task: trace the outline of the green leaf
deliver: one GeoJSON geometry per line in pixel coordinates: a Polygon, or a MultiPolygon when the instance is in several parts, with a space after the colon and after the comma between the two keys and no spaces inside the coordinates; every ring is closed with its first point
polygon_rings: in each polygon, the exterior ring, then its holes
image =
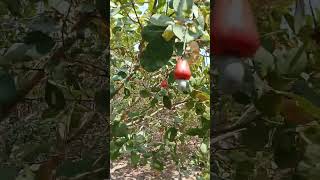
{"type": "Polygon", "coordinates": [[[174,9],[173,5],[173,1],[175,0],[169,0],[169,7],[172,9],[174,9]]]}
{"type": "Polygon", "coordinates": [[[164,164],[160,161],[156,159],[153,159],[151,166],[155,169],[161,171],[164,169],[164,164]]]}
{"type": "Polygon", "coordinates": [[[178,130],[176,128],[172,127],[168,129],[165,134],[165,139],[167,139],[171,142],[173,142],[175,139],[177,135],[178,130]]]}
{"type": "Polygon", "coordinates": [[[162,26],[166,27],[171,24],[173,24],[173,20],[169,17],[165,15],[159,14],[155,14],[153,15],[152,15],[150,19],[150,23],[152,23],[154,25],[158,26],[162,26]]]}
{"type": "Polygon", "coordinates": [[[182,56],[183,50],[183,44],[185,43],[181,42],[176,42],[174,46],[175,46],[175,51],[177,55],[182,56]]]}
{"type": "Polygon", "coordinates": [[[17,91],[14,79],[13,78],[9,73],[0,70],[0,105],[3,105],[8,104],[12,102],[16,99],[17,93],[17,91]]]}
{"type": "Polygon", "coordinates": [[[31,58],[27,53],[33,46],[34,45],[30,45],[22,43],[15,43],[8,49],[6,53],[0,60],[0,64],[8,64],[32,60],[32,56],[31,58]]]}
{"type": "Polygon", "coordinates": [[[206,116],[201,116],[200,119],[203,131],[204,130],[209,130],[210,128],[210,122],[209,118],[204,117],[206,116]]]}
{"type": "Polygon", "coordinates": [[[35,45],[38,52],[42,54],[45,54],[51,51],[52,48],[54,47],[55,43],[52,38],[45,34],[39,31],[34,31],[29,33],[28,33],[24,39],[25,43],[27,44],[31,44],[35,45]]]}
{"type": "Polygon", "coordinates": [[[54,8],[55,9],[62,14],[66,15],[68,11],[70,5],[67,1],[61,0],[49,0],[48,2],[50,7],[54,8]]]}
{"type": "Polygon", "coordinates": [[[175,24],[171,27],[173,27],[173,31],[176,36],[180,39],[180,41],[188,43],[195,40],[201,36],[202,34],[202,33],[196,26],[195,28],[195,32],[191,31],[191,30],[186,28],[185,26],[179,24],[175,24]]]}
{"type": "Polygon", "coordinates": [[[154,7],[154,1],[156,0],[150,0],[148,4],[148,11],[152,13],[155,13],[154,8],[156,9],[156,7],[154,7]]]}
{"type": "Polygon", "coordinates": [[[115,95],[116,91],[115,87],[113,83],[111,83],[110,86],[110,97],[113,97],[115,95]]]}
{"type": "Polygon", "coordinates": [[[171,57],[173,53],[173,41],[167,42],[161,37],[162,38],[157,40],[157,41],[150,41],[146,48],[143,52],[140,61],[141,66],[147,71],[149,72],[153,72],[160,69],[162,67],[167,64],[171,57]]]}
{"type": "Polygon", "coordinates": [[[167,0],[158,0],[157,10],[158,9],[159,9],[165,6],[167,2],[167,0]]]}
{"type": "Polygon", "coordinates": [[[193,109],[195,104],[195,102],[193,100],[189,100],[186,104],[186,106],[188,109],[189,110],[193,109]]]}
{"type": "Polygon", "coordinates": [[[19,16],[17,17],[21,16],[21,12],[20,12],[22,8],[22,6],[21,1],[17,0],[5,0],[4,2],[7,6],[10,12],[13,16],[19,16]]]}
{"type": "Polygon", "coordinates": [[[139,117],[140,116],[140,112],[129,112],[128,115],[128,117],[132,119],[136,117],[139,117]]]}
{"type": "Polygon", "coordinates": [[[306,46],[307,48],[307,43],[302,44],[299,48],[294,49],[288,53],[291,53],[289,54],[290,58],[292,55],[292,58],[290,62],[290,66],[289,66],[291,71],[298,71],[298,73],[300,69],[301,72],[306,66],[307,61],[307,56],[305,52],[306,46]],[[297,68],[298,70],[296,70],[297,68]]]}
{"type": "Polygon", "coordinates": [[[122,70],[118,72],[117,75],[121,77],[123,79],[127,77],[127,73],[124,71],[122,70]]]}
{"type": "Polygon", "coordinates": [[[206,108],[204,104],[202,103],[197,102],[195,105],[195,108],[196,114],[201,115],[204,113],[206,108]]]}
{"type": "Polygon", "coordinates": [[[45,34],[47,34],[59,31],[60,29],[58,23],[51,17],[47,15],[41,15],[43,16],[38,16],[33,19],[29,27],[32,31],[36,32],[40,32],[39,31],[45,34]]]}
{"type": "Polygon", "coordinates": [[[168,108],[166,109],[171,109],[172,108],[172,104],[171,100],[169,96],[163,96],[163,101],[164,107],[168,108]]]}
{"type": "Polygon", "coordinates": [[[140,156],[135,152],[131,152],[131,157],[130,157],[132,165],[135,166],[137,166],[140,160],[140,156]]]}
{"type": "Polygon", "coordinates": [[[157,98],[153,98],[151,102],[150,103],[153,108],[158,102],[158,99],[157,98]]]}
{"type": "Polygon", "coordinates": [[[182,15],[183,11],[184,12],[190,13],[191,10],[193,5],[193,0],[173,0],[173,7],[178,17],[182,15]]]}
{"type": "Polygon", "coordinates": [[[294,29],[296,34],[298,34],[301,28],[304,26],[305,22],[305,7],[304,0],[297,0],[296,2],[296,6],[294,16],[294,29]]]}
{"type": "Polygon", "coordinates": [[[151,41],[158,41],[156,40],[162,39],[162,35],[164,31],[167,28],[162,26],[157,26],[150,24],[149,24],[143,28],[142,31],[142,38],[146,41],[150,42],[151,41]]]}
{"type": "Polygon", "coordinates": [[[128,126],[126,124],[118,122],[116,122],[112,125],[111,129],[111,133],[113,137],[127,137],[128,135],[128,126]]]}
{"type": "Polygon", "coordinates": [[[139,93],[142,98],[146,98],[151,96],[152,95],[148,90],[144,89],[145,90],[141,90],[139,93]]]}
{"type": "Polygon", "coordinates": [[[47,82],[45,88],[45,99],[47,104],[51,107],[55,109],[59,110],[64,108],[66,103],[65,100],[63,92],[60,89],[60,88],[48,81],[47,82]]]}
{"type": "Polygon", "coordinates": [[[261,44],[264,49],[269,52],[273,52],[275,47],[274,42],[270,37],[265,37],[261,39],[261,44]]]}
{"type": "Polygon", "coordinates": [[[271,71],[273,71],[274,67],[274,58],[272,54],[263,47],[260,47],[256,53],[254,57],[254,64],[257,71],[261,77],[265,77],[271,71]]]}
{"type": "Polygon", "coordinates": [[[129,89],[128,88],[124,88],[124,94],[126,98],[130,96],[130,94],[131,94],[129,89]]]}
{"type": "Polygon", "coordinates": [[[283,16],[284,19],[283,24],[284,27],[281,29],[285,29],[289,32],[286,32],[290,35],[288,36],[291,37],[293,36],[294,26],[294,18],[291,14],[287,13],[286,12],[283,16]]]}
{"type": "Polygon", "coordinates": [[[156,86],[155,86],[151,88],[151,91],[154,92],[158,92],[162,89],[160,87],[156,86]]]}
{"type": "Polygon", "coordinates": [[[278,74],[282,75],[297,76],[304,70],[306,66],[308,61],[306,52],[304,50],[306,45],[303,45],[298,48],[293,48],[288,50],[284,50],[276,49],[274,53],[274,55],[276,58],[276,66],[278,73],[278,74]]]}
{"type": "Polygon", "coordinates": [[[110,158],[111,160],[115,160],[120,156],[120,152],[119,152],[121,147],[118,146],[115,142],[116,141],[111,141],[110,144],[110,158]]]}
{"type": "Polygon", "coordinates": [[[187,129],[186,134],[190,136],[198,136],[201,137],[199,138],[204,137],[205,133],[202,128],[189,128],[191,129],[187,129]]]}

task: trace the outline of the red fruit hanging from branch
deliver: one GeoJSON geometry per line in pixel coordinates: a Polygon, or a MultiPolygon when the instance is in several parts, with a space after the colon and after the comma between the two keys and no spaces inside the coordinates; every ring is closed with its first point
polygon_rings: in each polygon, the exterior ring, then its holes
{"type": "Polygon", "coordinates": [[[191,73],[190,68],[188,62],[180,57],[178,57],[177,60],[176,69],[175,67],[174,75],[175,81],[176,79],[178,83],[178,87],[183,90],[186,90],[188,80],[191,78],[191,73]]]}
{"type": "Polygon", "coordinates": [[[163,88],[167,88],[168,87],[168,83],[167,80],[164,80],[162,81],[160,86],[163,88]]]}
{"type": "Polygon", "coordinates": [[[174,72],[174,76],[176,80],[189,80],[191,76],[191,73],[189,65],[187,61],[181,58],[177,58],[177,62],[176,67],[174,72]]]}
{"type": "Polygon", "coordinates": [[[211,52],[215,55],[232,55],[242,57],[250,57],[254,55],[260,45],[259,35],[257,29],[253,15],[250,6],[249,2],[246,0],[215,0],[213,12],[213,17],[211,23],[212,30],[211,33],[211,37],[213,37],[213,52],[211,52]]]}

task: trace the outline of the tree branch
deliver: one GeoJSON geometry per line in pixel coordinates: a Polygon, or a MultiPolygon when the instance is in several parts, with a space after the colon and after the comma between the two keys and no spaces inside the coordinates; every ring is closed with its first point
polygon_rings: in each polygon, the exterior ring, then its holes
{"type": "Polygon", "coordinates": [[[134,1],[132,0],[131,1],[131,3],[135,14],[139,25],[140,25],[140,28],[143,29],[143,27],[137,14],[135,7],[134,1]]]}
{"type": "Polygon", "coordinates": [[[244,129],[250,124],[259,118],[256,118],[260,115],[260,111],[259,113],[254,106],[255,105],[251,105],[243,114],[235,124],[229,127],[219,130],[213,131],[213,133],[212,133],[214,137],[211,141],[211,143],[215,143],[219,141],[220,140],[225,139],[225,136],[228,137],[233,134],[243,130],[244,129]]]}

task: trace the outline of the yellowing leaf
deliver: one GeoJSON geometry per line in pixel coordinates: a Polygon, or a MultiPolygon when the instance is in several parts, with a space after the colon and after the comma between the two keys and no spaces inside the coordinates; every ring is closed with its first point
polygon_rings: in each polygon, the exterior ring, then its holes
{"type": "Polygon", "coordinates": [[[200,53],[200,49],[198,43],[196,41],[192,41],[191,43],[190,41],[190,47],[192,52],[195,53],[199,54],[200,53]]]}
{"type": "Polygon", "coordinates": [[[301,96],[291,93],[290,93],[279,91],[276,92],[278,93],[285,96],[289,97],[295,101],[296,106],[300,109],[305,113],[317,119],[320,119],[320,108],[316,106],[311,102],[305,98],[301,96]]]}
{"type": "Polygon", "coordinates": [[[199,91],[196,91],[195,93],[195,97],[201,101],[202,102],[211,100],[210,99],[210,97],[207,93],[199,91]]]}
{"type": "Polygon", "coordinates": [[[162,35],[162,36],[167,42],[171,40],[174,36],[175,35],[172,29],[172,27],[170,24],[165,30],[162,35]]]}

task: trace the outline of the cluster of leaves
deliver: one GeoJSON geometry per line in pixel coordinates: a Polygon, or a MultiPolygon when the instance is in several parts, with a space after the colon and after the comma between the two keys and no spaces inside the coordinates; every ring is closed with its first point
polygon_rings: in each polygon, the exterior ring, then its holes
{"type": "Polygon", "coordinates": [[[111,136],[111,158],[114,163],[120,157],[130,157],[133,166],[149,164],[156,169],[163,170],[173,160],[177,169],[184,167],[195,157],[195,165],[204,165],[202,177],[208,176],[209,170],[209,124],[210,120],[209,111],[209,67],[205,63],[205,58],[199,51],[209,52],[209,2],[205,1],[179,0],[153,0],[148,2],[140,1],[121,0],[111,2],[111,79],[111,136]],[[183,55],[191,65],[192,77],[189,83],[190,87],[188,92],[183,93],[177,89],[173,74],[176,57],[183,55]],[[181,147],[190,146],[191,137],[197,137],[198,149],[191,157],[188,151],[183,151],[181,147]],[[161,80],[168,80],[168,88],[160,88],[161,80]],[[169,154],[172,160],[167,160],[169,154]]]}
{"type": "MultiPolygon", "coordinates": [[[[253,58],[245,60],[247,71],[246,80],[246,86],[231,97],[223,95],[217,99],[221,100],[214,105],[219,111],[213,119],[217,119],[216,126],[211,129],[214,135],[212,142],[213,160],[213,165],[215,172],[214,176],[218,176],[223,179],[246,179],[250,178],[255,179],[319,179],[319,159],[315,153],[319,147],[318,137],[320,98],[318,82],[319,78],[319,27],[317,23],[319,15],[319,3],[315,1],[307,1],[299,0],[285,2],[279,6],[265,7],[268,11],[269,16],[257,16],[257,22],[261,37],[262,46],[253,58]]],[[[268,12],[259,9],[258,2],[252,2],[255,13],[268,12]]],[[[271,0],[266,4],[272,4],[271,0]]]]}
{"type": "Polygon", "coordinates": [[[1,138],[0,159],[0,179],[10,179],[28,180],[37,179],[45,180],[53,177],[69,179],[100,179],[106,176],[106,159],[98,156],[107,149],[107,132],[106,113],[108,109],[107,96],[107,54],[107,26],[106,22],[107,2],[102,0],[88,1],[48,0],[34,0],[28,1],[22,0],[6,0],[0,2],[1,35],[0,46],[1,50],[0,61],[0,134],[1,138]],[[88,149],[76,147],[74,141],[80,139],[93,142],[96,147],[93,153],[88,149]],[[94,141],[88,140],[87,135],[92,127],[101,133],[94,137],[94,141]],[[79,156],[74,152],[82,152],[79,156]],[[105,130],[97,129],[104,126],[105,130]],[[28,107],[22,110],[23,105],[28,107]]]}

